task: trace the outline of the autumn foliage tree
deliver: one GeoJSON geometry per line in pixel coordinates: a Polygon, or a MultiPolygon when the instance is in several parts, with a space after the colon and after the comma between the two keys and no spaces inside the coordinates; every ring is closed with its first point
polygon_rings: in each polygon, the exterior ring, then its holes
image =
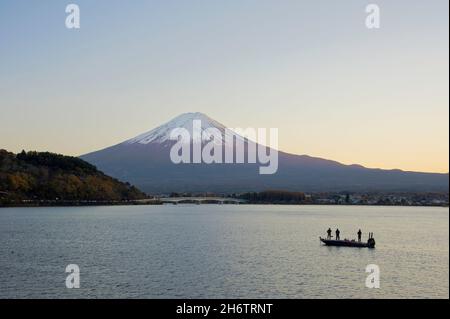
{"type": "Polygon", "coordinates": [[[44,153],[23,151],[17,155],[0,149],[0,198],[4,198],[21,200],[25,199],[38,200],[70,200],[105,201],[144,199],[146,195],[130,184],[121,182],[102,173],[94,166],[78,158],[45,152],[44,153]]]}

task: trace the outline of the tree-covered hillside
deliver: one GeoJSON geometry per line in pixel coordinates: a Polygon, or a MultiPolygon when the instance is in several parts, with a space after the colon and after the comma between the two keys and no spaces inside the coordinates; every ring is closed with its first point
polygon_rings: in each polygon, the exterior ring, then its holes
{"type": "Polygon", "coordinates": [[[106,201],[131,200],[145,198],[145,194],[129,184],[121,182],[102,173],[94,166],[78,158],[49,153],[29,152],[23,151],[17,155],[0,149],[0,201],[33,200],[90,201],[106,201]]]}

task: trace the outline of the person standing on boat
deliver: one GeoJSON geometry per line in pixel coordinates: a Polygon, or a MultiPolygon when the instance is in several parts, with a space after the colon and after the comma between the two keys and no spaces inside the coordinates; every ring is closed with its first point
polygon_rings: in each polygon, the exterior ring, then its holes
{"type": "Polygon", "coordinates": [[[358,242],[362,242],[361,241],[362,232],[360,228],[357,234],[358,236],[358,242]]]}
{"type": "Polygon", "coordinates": [[[336,232],[336,240],[340,240],[340,233],[339,229],[336,229],[335,234],[336,232]]]}
{"type": "Polygon", "coordinates": [[[332,231],[330,227],[327,231],[327,239],[331,239],[331,235],[332,231]]]}

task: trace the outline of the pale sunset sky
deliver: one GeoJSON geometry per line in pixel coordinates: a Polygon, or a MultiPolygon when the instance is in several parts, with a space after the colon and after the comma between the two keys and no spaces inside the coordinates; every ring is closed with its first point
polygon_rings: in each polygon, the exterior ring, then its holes
{"type": "Polygon", "coordinates": [[[449,172],[449,0],[370,0],[320,0],[238,0],[216,1],[183,0],[161,1],[77,0],[65,1],[45,0],[41,1],[1,0],[0,5],[0,148],[15,152],[25,149],[80,155],[119,143],[151,129],[184,112],[202,112],[229,127],[275,127],[279,129],[279,149],[293,154],[303,154],[335,160],[347,164],[360,164],[368,167],[433,172],[449,172]],[[77,30],[65,28],[65,6],[70,3],[78,4],[81,11],[81,28],[77,30]],[[381,10],[381,29],[367,29],[365,6],[370,3],[377,3],[381,10]]]}

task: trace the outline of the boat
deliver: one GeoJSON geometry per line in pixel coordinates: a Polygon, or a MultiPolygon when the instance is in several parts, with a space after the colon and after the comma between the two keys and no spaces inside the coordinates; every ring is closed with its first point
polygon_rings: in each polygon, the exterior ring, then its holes
{"type": "Polygon", "coordinates": [[[326,245],[329,246],[338,246],[347,247],[368,248],[375,248],[375,241],[373,237],[369,238],[367,242],[359,242],[355,240],[346,240],[348,239],[342,240],[338,240],[326,239],[319,237],[320,241],[326,245]]]}

